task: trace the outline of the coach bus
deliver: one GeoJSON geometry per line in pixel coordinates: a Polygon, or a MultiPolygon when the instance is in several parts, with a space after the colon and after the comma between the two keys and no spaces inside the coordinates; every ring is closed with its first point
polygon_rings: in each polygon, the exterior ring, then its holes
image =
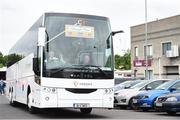
{"type": "Polygon", "coordinates": [[[113,32],[111,31],[109,19],[106,17],[80,14],[58,13],[44,13],[9,51],[7,67],[7,86],[6,95],[11,105],[19,103],[25,104],[30,112],[34,114],[37,110],[45,108],[73,108],[80,109],[81,112],[87,114],[92,112],[92,108],[113,108],[114,94],[113,90],[114,82],[114,69],[113,46],[112,36],[118,32],[113,32]],[[84,62],[85,60],[89,62],[84,62]]]}

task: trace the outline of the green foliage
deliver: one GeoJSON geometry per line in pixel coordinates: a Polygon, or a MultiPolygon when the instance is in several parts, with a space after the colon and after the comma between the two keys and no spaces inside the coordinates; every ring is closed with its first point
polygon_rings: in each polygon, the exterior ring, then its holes
{"type": "Polygon", "coordinates": [[[115,69],[119,69],[130,70],[131,68],[131,55],[129,50],[127,50],[125,54],[123,56],[117,55],[115,55],[115,69]]]}
{"type": "Polygon", "coordinates": [[[23,58],[23,56],[15,54],[11,54],[7,56],[6,57],[7,63],[6,61],[7,66],[10,66],[23,58]]]}
{"type": "Polygon", "coordinates": [[[0,68],[4,67],[6,64],[6,60],[5,60],[3,55],[0,51],[0,68]]]}
{"type": "Polygon", "coordinates": [[[22,57],[22,56],[14,54],[2,56],[4,55],[0,52],[0,68],[1,68],[8,65],[9,66],[13,64],[23,58],[22,57]]]}

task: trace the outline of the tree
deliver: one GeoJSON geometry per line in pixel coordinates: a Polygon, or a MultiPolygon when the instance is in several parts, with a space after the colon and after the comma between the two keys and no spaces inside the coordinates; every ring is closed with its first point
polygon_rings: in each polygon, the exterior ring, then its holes
{"type": "Polygon", "coordinates": [[[125,54],[123,56],[117,55],[115,55],[115,69],[119,69],[130,70],[131,68],[131,57],[130,50],[127,50],[125,54]]]}
{"type": "Polygon", "coordinates": [[[119,68],[121,64],[121,56],[119,55],[115,55],[115,69],[121,69],[119,68]]]}
{"type": "Polygon", "coordinates": [[[6,61],[5,61],[2,53],[0,51],[0,68],[4,67],[6,63],[6,61]]]}
{"type": "Polygon", "coordinates": [[[11,54],[7,56],[6,57],[7,62],[6,60],[7,67],[8,66],[10,66],[23,58],[23,56],[16,54],[11,54]]]}
{"type": "Polygon", "coordinates": [[[15,54],[7,55],[3,56],[3,55],[0,51],[0,68],[4,67],[5,66],[9,66],[22,59],[23,57],[23,56],[15,54]]]}
{"type": "Polygon", "coordinates": [[[123,66],[124,64],[124,69],[126,70],[130,70],[131,68],[131,57],[130,50],[126,50],[128,51],[124,54],[123,58],[124,60],[123,59],[124,63],[123,66]]]}

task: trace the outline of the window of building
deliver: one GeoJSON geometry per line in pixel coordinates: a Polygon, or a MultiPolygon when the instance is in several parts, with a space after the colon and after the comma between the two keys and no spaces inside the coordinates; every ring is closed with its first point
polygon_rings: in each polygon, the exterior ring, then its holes
{"type": "Polygon", "coordinates": [[[134,54],[135,58],[138,58],[138,47],[136,47],[134,48],[135,56],[134,54]]]}
{"type": "MultiPolygon", "coordinates": [[[[147,45],[147,55],[148,57],[152,57],[153,56],[153,52],[152,45],[147,45]]],[[[144,57],[146,57],[146,46],[144,46],[144,57]]]]}
{"type": "Polygon", "coordinates": [[[166,55],[166,51],[171,50],[171,42],[165,42],[167,43],[162,43],[162,55],[166,55]]]}
{"type": "Polygon", "coordinates": [[[149,80],[152,80],[153,78],[153,70],[148,70],[147,73],[145,69],[145,78],[149,80]]]}

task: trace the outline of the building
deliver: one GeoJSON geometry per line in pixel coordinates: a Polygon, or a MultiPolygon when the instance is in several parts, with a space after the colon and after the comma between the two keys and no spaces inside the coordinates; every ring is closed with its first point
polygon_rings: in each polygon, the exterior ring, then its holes
{"type": "Polygon", "coordinates": [[[180,15],[154,21],[147,23],[147,45],[145,43],[145,24],[136,25],[131,27],[131,57],[132,69],[134,76],[139,77],[146,77],[145,75],[150,79],[163,78],[174,78],[172,79],[180,78],[180,15]],[[147,47],[147,54],[148,62],[146,62],[146,51],[145,53],[146,45],[147,47]],[[146,65],[147,66],[148,70],[146,75],[145,73],[146,69],[146,65]]]}

